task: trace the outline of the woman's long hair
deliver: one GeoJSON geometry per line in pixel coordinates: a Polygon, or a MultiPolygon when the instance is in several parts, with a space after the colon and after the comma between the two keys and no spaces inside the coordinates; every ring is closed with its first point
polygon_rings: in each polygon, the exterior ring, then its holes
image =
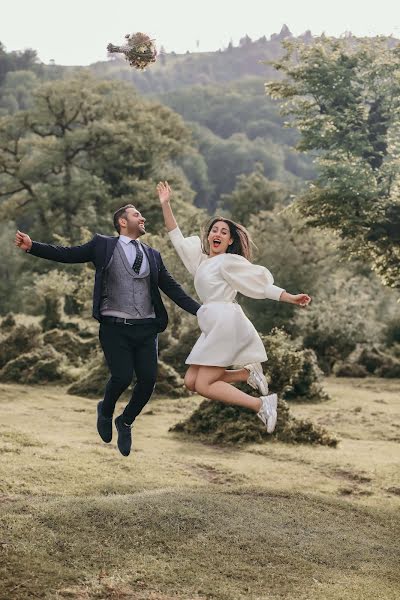
{"type": "Polygon", "coordinates": [[[206,254],[210,254],[210,246],[208,241],[208,237],[214,224],[221,221],[227,224],[230,232],[230,236],[233,240],[232,244],[228,246],[227,253],[238,254],[250,261],[252,260],[252,247],[254,244],[248,232],[245,227],[227,218],[216,216],[209,220],[202,231],[202,249],[206,254]]]}

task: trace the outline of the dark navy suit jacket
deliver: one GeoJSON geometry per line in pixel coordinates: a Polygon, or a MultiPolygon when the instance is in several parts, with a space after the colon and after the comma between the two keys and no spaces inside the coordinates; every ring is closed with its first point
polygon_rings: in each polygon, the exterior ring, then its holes
{"type": "MultiPolygon", "coordinates": [[[[92,262],[96,268],[93,296],[93,317],[100,321],[100,305],[104,272],[112,256],[119,238],[114,236],[107,236],[95,234],[93,238],[85,244],[79,246],[65,247],[41,243],[33,240],[30,254],[46,259],[63,263],[79,263],[92,262]]],[[[163,263],[160,253],[146,244],[142,244],[148,258],[150,267],[150,289],[159,331],[164,331],[168,323],[168,316],[160,294],[160,289],[179,306],[186,311],[195,315],[200,307],[198,303],[188,295],[169,273],[163,263]]]]}

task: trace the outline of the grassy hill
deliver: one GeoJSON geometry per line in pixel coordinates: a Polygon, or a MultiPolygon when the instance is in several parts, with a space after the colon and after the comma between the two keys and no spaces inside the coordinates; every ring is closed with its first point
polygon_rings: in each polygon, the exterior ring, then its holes
{"type": "Polygon", "coordinates": [[[57,387],[0,386],[0,599],[5,600],[46,599],[101,600],[243,599],[266,600],[393,600],[400,595],[398,510],[400,504],[399,457],[400,425],[400,381],[368,380],[356,381],[329,380],[326,386],[332,397],[330,402],[293,407],[298,416],[305,415],[339,433],[341,440],[338,448],[292,446],[274,442],[240,449],[214,448],[169,433],[168,428],[194,409],[200,399],[194,396],[188,400],[154,399],[134,427],[134,452],[126,459],[117,452],[114,439],[110,446],[100,442],[95,429],[95,401],[69,396],[57,387]]]}

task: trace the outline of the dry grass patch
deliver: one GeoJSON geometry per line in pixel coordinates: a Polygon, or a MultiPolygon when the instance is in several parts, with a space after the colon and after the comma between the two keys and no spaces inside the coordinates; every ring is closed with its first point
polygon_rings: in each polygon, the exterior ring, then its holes
{"type": "Polygon", "coordinates": [[[161,590],[164,595],[176,593],[187,598],[199,596],[224,600],[251,598],[330,598],[340,588],[340,599],[375,598],[379,589],[381,598],[391,598],[400,589],[398,575],[398,529],[391,513],[374,514],[367,509],[357,509],[344,503],[295,494],[273,494],[263,490],[237,488],[227,492],[204,490],[169,490],[122,496],[66,498],[25,502],[21,501],[0,508],[3,546],[3,561],[1,565],[2,597],[21,600],[34,597],[54,598],[59,590],[84,584],[89,598],[96,598],[95,580],[101,575],[119,578],[121,586],[138,593],[138,586],[146,590],[161,590]],[[342,583],[347,580],[358,596],[351,595],[342,583]],[[20,582],[18,589],[13,591],[16,581],[20,582]]]}
{"type": "Polygon", "coordinates": [[[99,441],[96,429],[96,401],[66,395],[64,390],[49,386],[35,387],[0,384],[0,447],[8,449],[0,453],[0,600],[128,600],[339,600],[394,600],[400,597],[399,564],[399,443],[391,439],[400,415],[400,382],[357,381],[357,386],[347,381],[330,380],[326,383],[332,399],[325,403],[292,406],[299,418],[306,416],[337,431],[342,440],[337,449],[321,446],[295,446],[272,441],[239,449],[208,446],[190,439],[181,440],[168,433],[170,426],[189,415],[200,402],[200,398],[153,400],[134,428],[134,450],[127,460],[118,453],[114,440],[109,446],[99,441]]]}

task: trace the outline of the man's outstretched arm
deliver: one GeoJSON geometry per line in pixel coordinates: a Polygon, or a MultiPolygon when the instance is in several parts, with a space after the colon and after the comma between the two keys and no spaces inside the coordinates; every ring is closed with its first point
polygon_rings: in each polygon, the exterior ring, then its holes
{"type": "Polygon", "coordinates": [[[167,270],[160,256],[160,262],[159,279],[158,284],[160,289],[180,307],[191,314],[195,315],[200,307],[200,304],[188,295],[167,270]]]}
{"type": "Polygon", "coordinates": [[[66,247],[48,244],[32,241],[28,234],[17,231],[15,239],[15,244],[24,251],[35,256],[54,261],[64,263],[79,263],[90,262],[94,260],[95,235],[88,243],[78,246],[66,247]]]}

